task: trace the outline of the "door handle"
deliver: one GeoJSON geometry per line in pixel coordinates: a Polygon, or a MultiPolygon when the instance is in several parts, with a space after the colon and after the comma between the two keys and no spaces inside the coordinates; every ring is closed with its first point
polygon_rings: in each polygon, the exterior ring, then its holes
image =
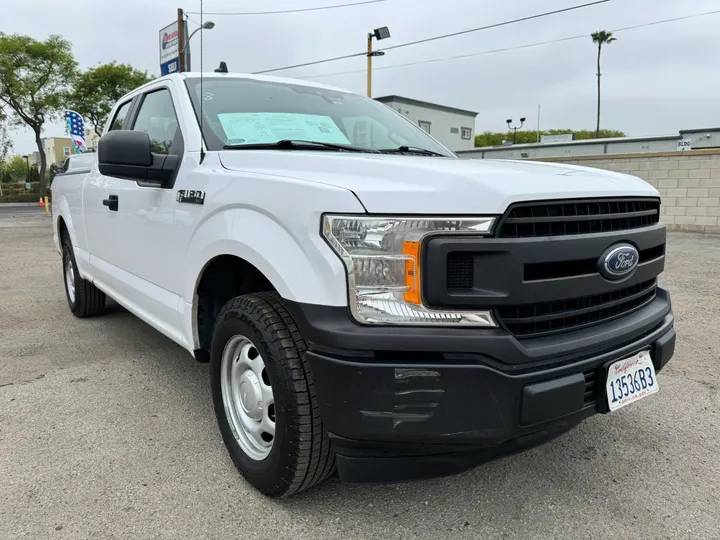
{"type": "Polygon", "coordinates": [[[109,195],[109,198],[102,201],[103,206],[107,206],[110,211],[118,211],[118,196],[116,195],[109,195]]]}

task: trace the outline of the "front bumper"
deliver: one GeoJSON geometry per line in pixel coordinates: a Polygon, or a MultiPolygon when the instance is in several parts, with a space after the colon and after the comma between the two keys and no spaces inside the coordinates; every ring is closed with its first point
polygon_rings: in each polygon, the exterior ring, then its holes
{"type": "Polygon", "coordinates": [[[650,305],[623,318],[581,331],[521,342],[501,330],[466,330],[359,326],[330,308],[293,304],[289,307],[309,345],[308,354],[323,423],[333,442],[341,479],[350,482],[386,482],[455,473],[500,456],[510,454],[555,438],[595,413],[607,411],[603,365],[649,348],[658,373],[674,354],[675,338],[674,321],[668,291],[659,288],[657,298],[650,305]]]}

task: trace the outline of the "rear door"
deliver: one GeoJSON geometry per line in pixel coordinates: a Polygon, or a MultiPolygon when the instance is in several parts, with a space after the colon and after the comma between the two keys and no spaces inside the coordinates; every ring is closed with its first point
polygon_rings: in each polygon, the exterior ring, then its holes
{"type": "MultiPolygon", "coordinates": [[[[102,289],[112,294],[118,286],[118,274],[112,270],[112,266],[118,262],[116,247],[118,243],[119,227],[119,208],[116,209],[106,203],[130,182],[127,180],[100,175],[96,162],[92,167],[82,191],[82,212],[77,214],[84,216],[83,232],[87,242],[83,243],[84,253],[76,253],[76,258],[80,257],[89,264],[89,272],[94,282],[102,289]]],[[[107,131],[124,129],[129,126],[132,112],[136,103],[137,98],[130,98],[118,104],[111,114],[111,121],[107,131]]]]}

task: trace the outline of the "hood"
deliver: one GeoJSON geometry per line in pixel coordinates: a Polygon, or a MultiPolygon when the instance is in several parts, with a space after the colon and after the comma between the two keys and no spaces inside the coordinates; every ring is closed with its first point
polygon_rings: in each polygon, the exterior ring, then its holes
{"type": "Polygon", "coordinates": [[[279,176],[340,187],[352,191],[370,213],[456,214],[502,214],[510,203],[521,201],[599,197],[644,196],[658,197],[658,192],[646,182],[630,175],[571,165],[525,161],[461,159],[378,154],[338,153],[319,151],[228,150],[220,152],[221,164],[232,171],[279,176]]]}

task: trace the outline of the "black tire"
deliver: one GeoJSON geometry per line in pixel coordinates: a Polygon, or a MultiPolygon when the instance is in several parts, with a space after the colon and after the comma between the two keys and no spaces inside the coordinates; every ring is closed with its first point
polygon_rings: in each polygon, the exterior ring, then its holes
{"type": "Polygon", "coordinates": [[[295,323],[276,293],[260,293],[236,297],[225,304],[218,316],[214,329],[210,355],[211,386],[215,410],[223,440],[236,467],[249,483],[266,495],[272,497],[286,497],[316,485],[335,472],[335,458],[321,420],[312,377],[305,355],[306,345],[295,323]],[[220,378],[223,352],[229,340],[238,334],[247,337],[258,350],[265,364],[275,400],[275,435],[270,453],[260,461],[250,458],[242,449],[232,432],[223,401],[220,378]]]}
{"type": "Polygon", "coordinates": [[[67,299],[70,310],[75,316],[81,318],[90,317],[102,313],[105,307],[106,295],[92,284],[80,277],[71,243],[66,235],[62,241],[63,251],[63,280],[67,299]],[[72,265],[74,280],[74,300],[68,288],[68,281],[67,277],[68,265],[72,265]]]}

